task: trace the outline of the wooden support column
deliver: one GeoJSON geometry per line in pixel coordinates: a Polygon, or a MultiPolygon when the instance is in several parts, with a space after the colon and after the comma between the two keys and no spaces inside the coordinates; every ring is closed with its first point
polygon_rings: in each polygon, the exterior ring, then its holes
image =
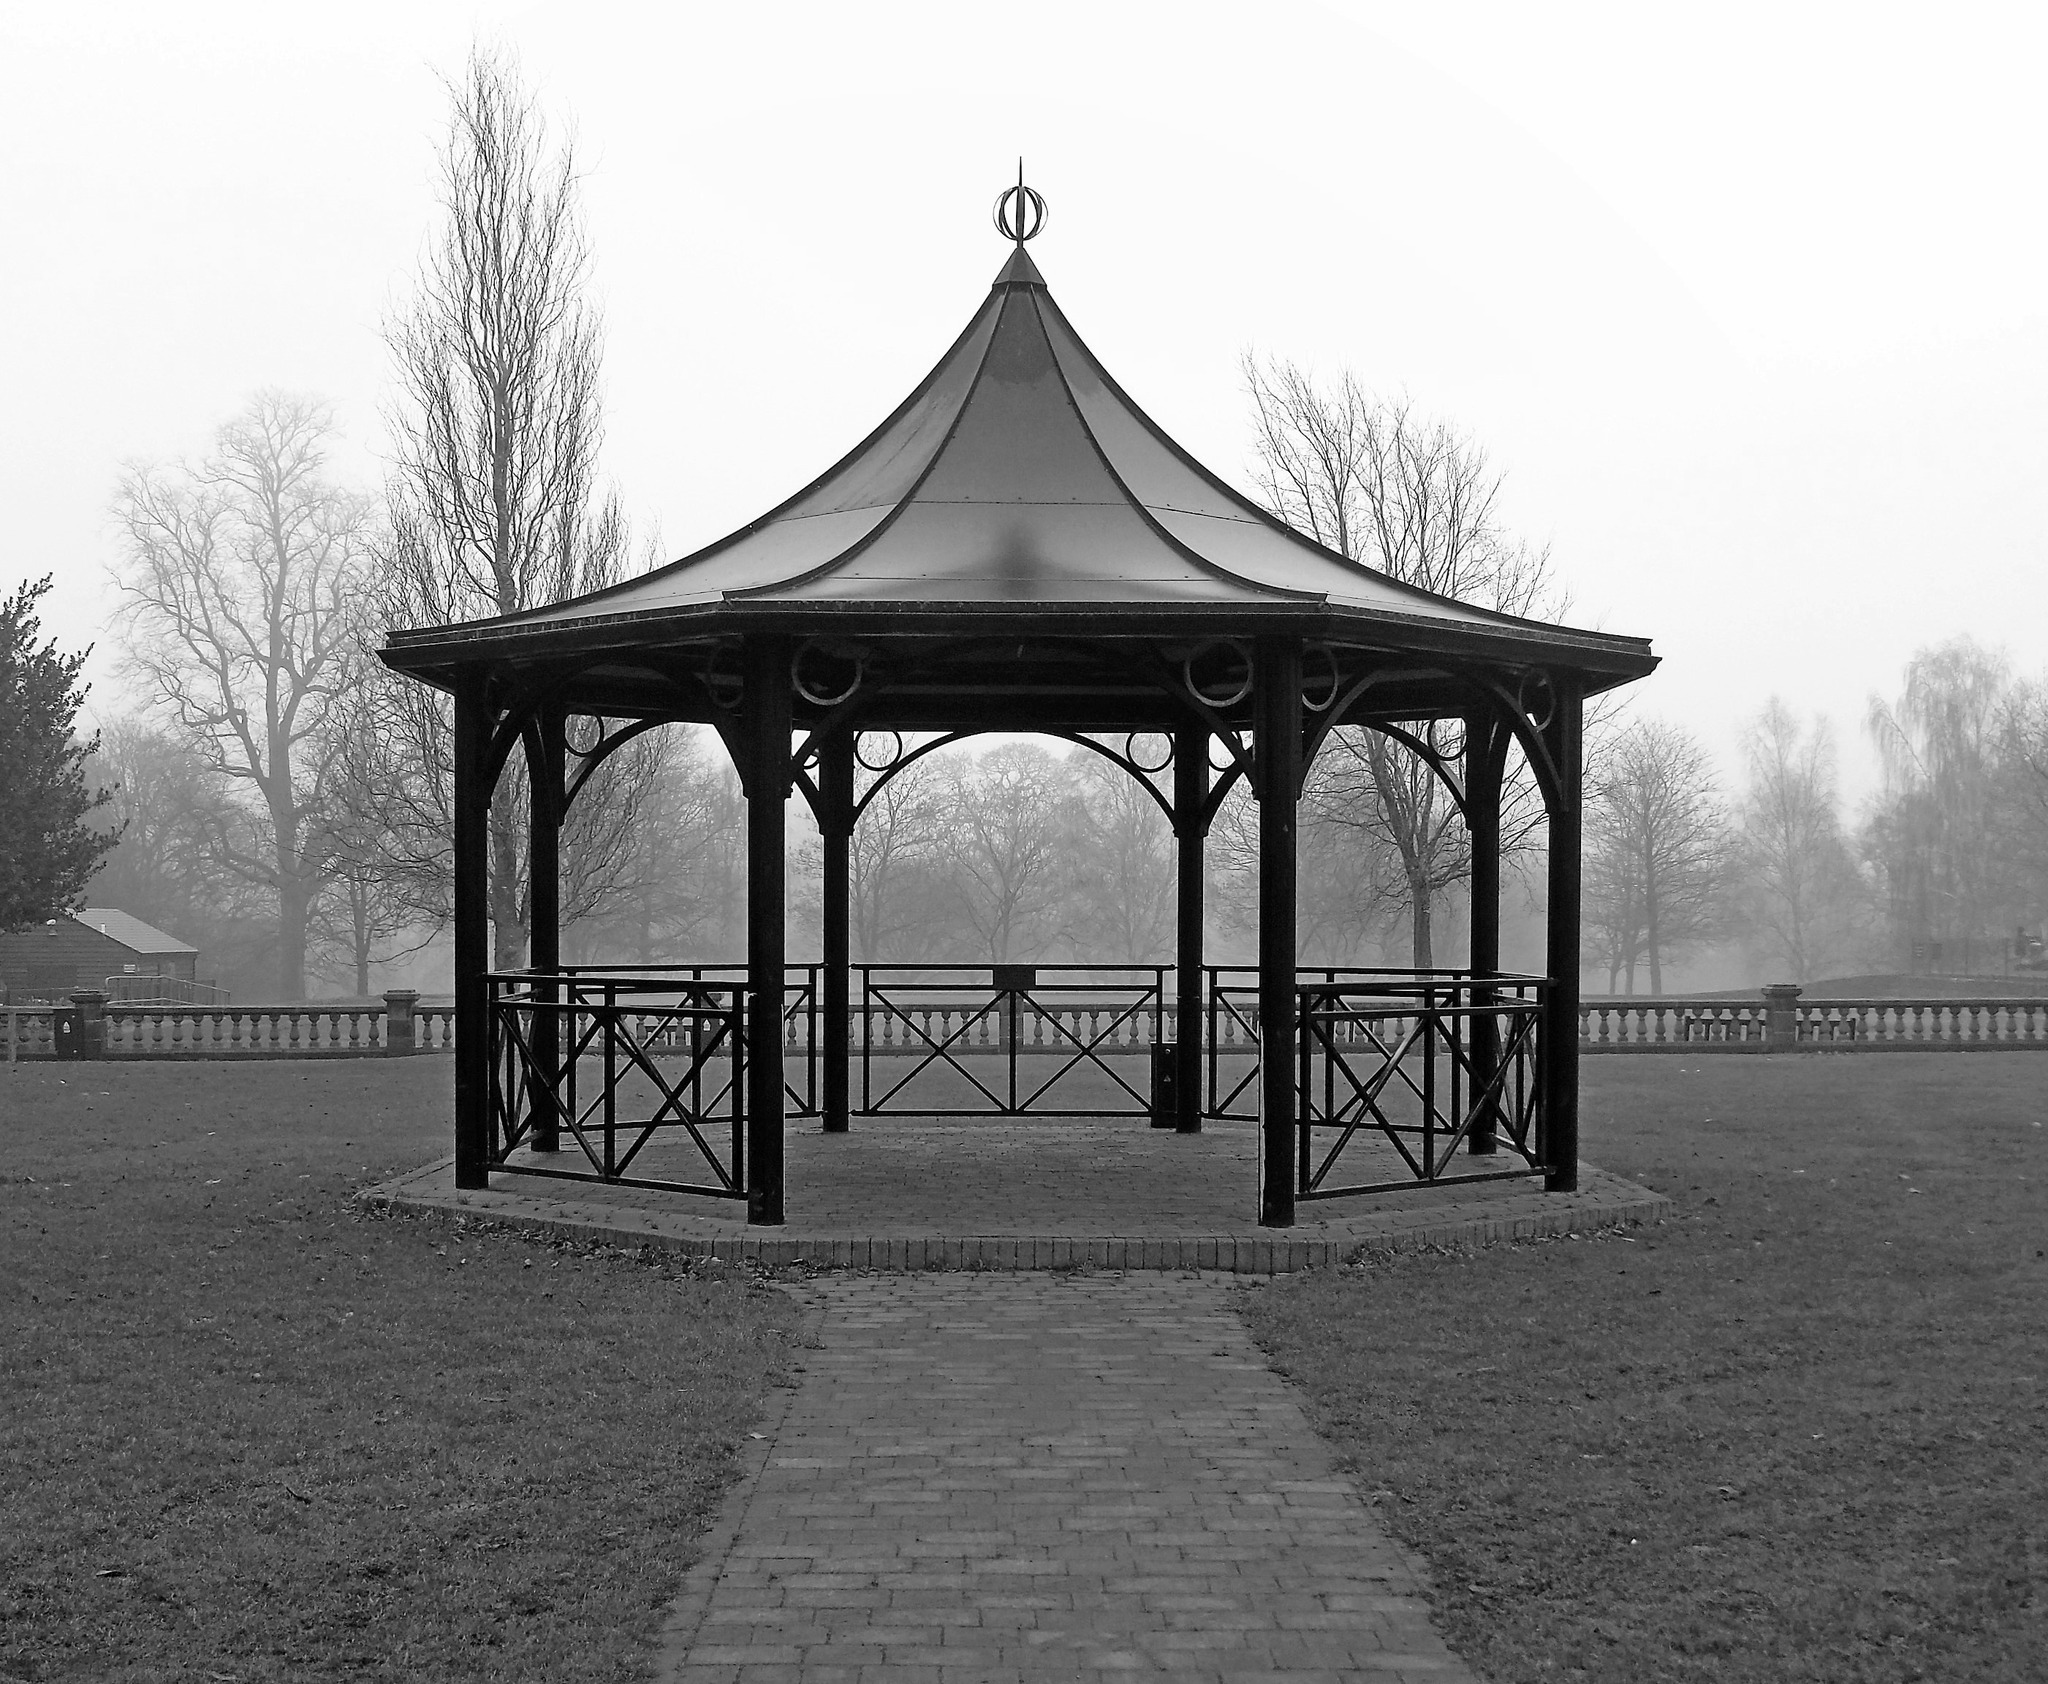
{"type": "MultiPolygon", "coordinates": [[[[1494,990],[1479,980],[1499,972],[1500,956],[1501,803],[1504,737],[1489,712],[1477,711],[1466,719],[1464,782],[1466,820],[1471,848],[1469,965],[1474,975],[1469,1040],[1472,1092],[1476,1098],[1493,1081],[1500,1059],[1499,1021],[1489,1011],[1498,1002],[1494,990]]],[[[1498,1104],[1477,1105],[1467,1139],[1471,1155],[1493,1155],[1497,1147],[1498,1104]]]]}
{"type": "Polygon", "coordinates": [[[1296,1128],[1297,876],[1296,832],[1301,752],[1301,645],[1298,638],[1261,637],[1255,651],[1256,794],[1259,801],[1259,975],[1261,1127],[1260,1225],[1290,1227],[1295,1220],[1296,1128]]]}
{"type": "Polygon", "coordinates": [[[482,671],[467,668],[458,676],[455,696],[453,756],[453,818],[455,1038],[455,1185],[465,1189],[487,1188],[490,1149],[489,938],[489,814],[491,793],[488,760],[492,723],[482,671]]]}
{"type": "Polygon", "coordinates": [[[1173,748],[1173,803],[1177,850],[1176,1040],[1175,1044],[1176,1130],[1186,1135],[1201,1130],[1204,1035],[1204,843],[1207,829],[1203,813],[1209,788],[1209,731],[1200,724],[1182,724],[1175,730],[1173,748]]]}
{"type": "Polygon", "coordinates": [[[747,967],[746,1074],[748,1222],[757,1225],[781,1225],[784,1220],[784,1160],[785,806],[790,785],[791,730],[790,647],[786,635],[762,633],[747,637],[743,661],[744,683],[741,726],[746,760],[744,777],[747,800],[747,967]]]}
{"type": "MultiPolygon", "coordinates": [[[[529,804],[529,968],[540,973],[558,972],[560,964],[560,835],[564,813],[566,746],[564,718],[558,709],[543,707],[536,718],[537,751],[528,742],[529,804]]],[[[559,1150],[558,1082],[562,1048],[561,1019],[545,1007],[560,998],[556,983],[536,981],[533,992],[539,1009],[534,1014],[531,1046],[536,1079],[529,1145],[539,1153],[559,1150]]]]}
{"type": "Polygon", "coordinates": [[[1552,674],[1556,701],[1544,738],[1560,785],[1549,818],[1547,941],[1548,1003],[1544,1018],[1541,1079],[1543,1100],[1541,1155],[1548,1168],[1546,1191],[1577,1190],[1579,1114],[1578,1037],[1582,904],[1583,684],[1577,674],[1552,674]]]}
{"type": "Polygon", "coordinates": [[[838,732],[820,745],[819,766],[823,845],[822,924],[823,967],[822,986],[822,1127],[826,1133],[847,1132],[850,1122],[850,847],[855,818],[855,732],[838,732]]]}

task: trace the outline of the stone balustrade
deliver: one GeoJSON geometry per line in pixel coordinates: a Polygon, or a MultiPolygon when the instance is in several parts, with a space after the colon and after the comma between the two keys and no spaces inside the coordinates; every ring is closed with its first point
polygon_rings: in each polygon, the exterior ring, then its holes
{"type": "Polygon", "coordinates": [[[452,1006],[420,1007],[413,991],[393,991],[379,1004],[356,1002],[309,1002],[247,1006],[111,1005],[99,991],[80,991],[69,1005],[0,1008],[0,1060],[60,1057],[58,1017],[75,1013],[80,1037],[79,1056],[115,1059],[188,1059],[381,1057],[452,1051],[454,1031],[452,1006]]]}
{"type": "MultiPolygon", "coordinates": [[[[1710,1054],[1787,1051],[2048,1050],[2048,996],[1894,999],[1805,999],[1791,985],[1772,985],[1756,1001],[1722,998],[1594,998],[1581,1002],[1579,1046],[1582,1052],[1710,1054]]],[[[84,1055],[120,1059],[338,1058],[452,1052],[455,1014],[450,1005],[421,1006],[412,991],[392,991],[381,1004],[313,1002],[238,1006],[119,1005],[82,990],[70,1008],[42,1005],[0,1007],[0,1063],[58,1057],[58,1013],[77,1011],[84,1055]]],[[[1128,1002],[1022,1003],[1016,1015],[1019,1053],[1072,1054],[1079,1042],[1103,1054],[1143,1056],[1154,1043],[1177,1038],[1178,1009],[1171,1000],[1130,1012],[1128,1002]]],[[[852,1044],[876,1057],[924,1056],[939,1042],[956,1056],[1007,1051],[1009,1015],[985,1000],[969,1003],[923,1002],[868,1006],[865,1038],[858,1005],[853,1009],[852,1044]]],[[[1252,990],[1235,990],[1213,1020],[1218,1053],[1256,1055],[1258,1048],[1252,990]]],[[[816,1018],[806,1006],[787,1017],[786,1042],[792,1053],[808,1054],[816,1018]]]]}

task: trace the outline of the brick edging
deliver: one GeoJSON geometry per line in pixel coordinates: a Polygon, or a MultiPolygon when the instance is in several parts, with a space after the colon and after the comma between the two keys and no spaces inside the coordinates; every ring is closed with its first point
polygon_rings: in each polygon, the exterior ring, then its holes
{"type": "Polygon", "coordinates": [[[1311,1237],[1261,1233],[1135,1237],[1075,1235],[1003,1236],[842,1236],[698,1235],[564,1214],[543,1214],[419,1187],[445,1166],[435,1165],[363,1193],[361,1202],[384,1209],[491,1222],[549,1239],[643,1246],[765,1269],[800,1267],[890,1273],[1088,1269],[1115,1271],[1192,1271],[1271,1275],[1342,1264],[1365,1254],[1435,1247],[1487,1245],[1659,1221],[1670,1209],[1670,1200],[1626,1182],[1606,1194],[1543,1195],[1560,1201],[1555,1208],[1501,1215],[1437,1216],[1422,1213],[1371,1232],[1311,1237]]]}

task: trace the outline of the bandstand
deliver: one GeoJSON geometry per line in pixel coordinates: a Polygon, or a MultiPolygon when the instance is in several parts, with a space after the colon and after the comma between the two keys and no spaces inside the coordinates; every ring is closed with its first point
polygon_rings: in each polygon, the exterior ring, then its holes
{"type": "Polygon", "coordinates": [[[784,1221],[783,1135],[792,1111],[837,1132],[874,1108],[874,1089],[851,1080],[883,1043],[964,1070],[970,1056],[1008,1058],[1009,1085],[967,1076],[969,1101],[996,1115],[1020,1114],[1019,1049],[1049,1042],[1072,1063],[1144,1054],[1152,1122],[1192,1133],[1217,1116],[1257,1129],[1258,1221],[1289,1227],[1300,1201],[1377,1190],[1344,1177],[1343,1154],[1359,1137],[1391,1142],[1403,1173],[1428,1181],[1526,1174],[1558,1192],[1576,1187],[1583,702],[1654,668],[1647,642],[1507,616],[1407,586],[1311,542],[1223,484],[1134,405],[1072,330],[1025,247],[1044,221],[1043,200],[1019,183],[997,206],[1013,248],[980,310],[910,397],[843,460],[774,511],[686,559],[582,598],[492,620],[393,632],[382,659],[454,698],[455,1184],[485,1188],[493,1173],[553,1174],[743,1199],[751,1224],[784,1221]],[[1085,1029],[1034,967],[994,967],[971,1000],[953,985],[939,1026],[849,963],[849,847],[862,806],[878,785],[936,746],[987,731],[1052,733],[1120,763],[1154,794],[1175,832],[1179,902],[1176,959],[1085,1029]],[[747,941],[744,967],[565,967],[559,960],[559,840],[563,815],[600,762],[644,730],[680,721],[712,725],[730,749],[746,797],[747,941]],[[1469,965],[1431,973],[1298,968],[1295,816],[1308,766],[1339,725],[1378,730],[1425,760],[1461,811],[1473,842],[1469,965]],[[1522,756],[1549,818],[1547,955],[1544,976],[1507,975],[1499,967],[1501,800],[1510,754],[1522,756]],[[1240,975],[1204,964],[1202,844],[1220,803],[1240,779],[1259,804],[1259,961],[1240,975]],[[488,963],[488,818],[494,787],[515,751],[530,774],[531,953],[525,970],[493,974],[488,963]],[[823,840],[823,963],[790,966],[785,950],[785,812],[793,789],[810,804],[823,840]],[[663,1137],[683,1146],[697,1179],[650,1177],[640,1148],[663,1137]],[[1464,747],[1455,758],[1437,752],[1428,721],[1457,722],[1464,747]],[[1139,736],[1171,743],[1170,769],[1132,754],[1139,736]]]}

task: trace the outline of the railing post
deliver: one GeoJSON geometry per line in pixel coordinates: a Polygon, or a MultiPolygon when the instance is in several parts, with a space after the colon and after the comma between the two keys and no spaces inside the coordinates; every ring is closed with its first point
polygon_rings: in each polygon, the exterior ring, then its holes
{"type": "Polygon", "coordinates": [[[417,991],[406,989],[385,991],[384,1056],[409,1056],[417,1050],[415,1009],[419,996],[417,991]]]}
{"type": "Polygon", "coordinates": [[[107,1027],[104,1010],[110,996],[103,990],[85,989],[70,994],[69,998],[79,1013],[79,1058],[84,1059],[97,1059],[105,1056],[107,1027]]]}
{"type": "Polygon", "coordinates": [[[1798,984],[1777,983],[1765,986],[1762,990],[1765,1020],[1764,1051],[1768,1053],[1796,1051],[1798,1047],[1798,1001],[1803,991],[1798,984]]]}

